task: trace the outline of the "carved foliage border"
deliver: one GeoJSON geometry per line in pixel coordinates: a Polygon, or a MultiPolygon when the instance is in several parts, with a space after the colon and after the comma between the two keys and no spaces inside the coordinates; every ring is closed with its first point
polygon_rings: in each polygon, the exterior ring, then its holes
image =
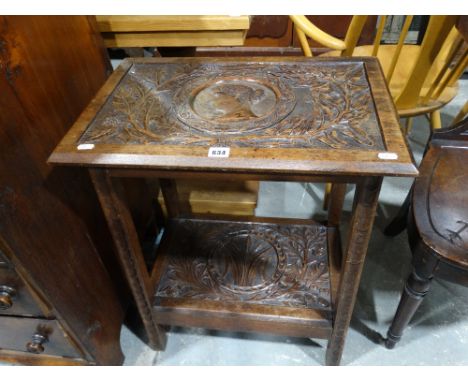
{"type": "Polygon", "coordinates": [[[171,247],[169,262],[156,293],[156,297],[181,298],[230,302],[237,302],[307,308],[330,309],[330,290],[326,241],[326,228],[318,225],[306,226],[254,225],[248,228],[245,224],[227,223],[222,224],[193,222],[188,221],[180,224],[174,235],[179,240],[171,247]],[[248,240],[247,251],[243,253],[233,246],[237,242],[229,239],[243,237],[248,240]],[[274,270],[270,269],[268,276],[263,275],[267,263],[274,266],[274,270]]]}
{"type": "Polygon", "coordinates": [[[271,65],[265,64],[236,65],[231,63],[226,65],[214,64],[204,64],[156,65],[135,65],[122,81],[81,138],[79,143],[138,144],[153,144],[207,146],[223,145],[233,147],[293,147],[297,148],[326,147],[339,149],[356,148],[377,150],[384,148],[363,64],[359,63],[333,64],[314,64],[296,63],[271,65]],[[182,123],[178,117],[178,106],[173,101],[175,91],[188,82],[203,78],[209,81],[224,77],[247,76],[267,82],[273,78],[276,83],[283,83],[288,88],[307,87],[311,101],[310,110],[286,112],[291,106],[291,97],[286,97],[278,112],[281,116],[272,124],[252,133],[248,129],[239,129],[239,134],[205,134],[182,123]]]}

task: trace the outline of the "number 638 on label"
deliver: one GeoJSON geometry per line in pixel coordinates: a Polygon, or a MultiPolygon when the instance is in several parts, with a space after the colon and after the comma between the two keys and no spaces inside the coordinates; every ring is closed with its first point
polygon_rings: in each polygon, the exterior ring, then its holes
{"type": "Polygon", "coordinates": [[[225,158],[229,157],[230,153],[230,148],[228,147],[210,147],[208,151],[208,157],[212,157],[225,158]]]}

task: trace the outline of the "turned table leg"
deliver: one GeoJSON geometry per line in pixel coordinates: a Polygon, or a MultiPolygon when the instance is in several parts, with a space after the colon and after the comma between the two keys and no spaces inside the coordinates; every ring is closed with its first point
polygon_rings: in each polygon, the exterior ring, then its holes
{"type": "Polygon", "coordinates": [[[351,319],[369,241],[371,233],[382,181],[382,177],[368,177],[357,185],[353,212],[347,246],[344,255],[344,261],[340,283],[338,292],[335,317],[332,334],[327,346],[326,365],[338,365],[340,362],[347,332],[351,319]]]}
{"type": "Polygon", "coordinates": [[[406,282],[400,302],[391,325],[387,333],[387,338],[384,345],[389,349],[393,349],[402,336],[403,332],[413,317],[428,291],[433,277],[433,272],[436,266],[438,260],[431,256],[424,257],[424,254],[415,254],[415,259],[421,258],[425,259],[414,264],[413,270],[406,282]]]}
{"type": "Polygon", "coordinates": [[[122,185],[119,179],[110,177],[108,170],[95,169],[91,169],[90,174],[105,216],[109,226],[117,252],[119,259],[124,271],[139,312],[141,316],[149,341],[149,346],[155,350],[160,350],[164,349],[166,342],[166,334],[154,320],[151,301],[152,289],[151,280],[147,270],[136,230],[129,210],[125,199],[122,185]]]}

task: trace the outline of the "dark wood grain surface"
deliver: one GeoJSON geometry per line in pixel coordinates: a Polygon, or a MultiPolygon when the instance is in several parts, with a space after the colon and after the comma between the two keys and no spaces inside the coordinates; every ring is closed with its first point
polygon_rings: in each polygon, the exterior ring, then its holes
{"type": "Polygon", "coordinates": [[[421,176],[415,183],[413,194],[413,213],[419,236],[426,246],[434,251],[445,260],[461,267],[468,268],[468,193],[466,192],[468,185],[468,173],[467,169],[468,157],[468,121],[458,124],[455,128],[443,130],[434,134],[430,147],[421,165],[421,176]]]}
{"type": "Polygon", "coordinates": [[[373,103],[363,64],[358,62],[346,64],[326,63],[319,64],[309,61],[309,65],[303,63],[269,64],[260,63],[243,65],[235,64],[211,63],[134,64],[79,140],[77,144],[152,145],[276,148],[321,148],[379,150],[384,149],[373,103]]]}
{"type": "Polygon", "coordinates": [[[378,61],[372,58],[343,60],[339,59],[276,58],[260,59],[216,59],[180,58],[176,59],[140,59],[126,60],[108,81],[49,159],[51,163],[84,164],[95,166],[114,166],[202,170],[223,167],[227,171],[239,172],[260,171],[319,174],[332,172],[343,175],[368,175],[383,174],[415,176],[417,172],[403,136],[378,61]],[[210,146],[231,147],[230,157],[225,159],[206,158],[210,146]],[[174,108],[164,109],[173,101],[179,96],[180,100],[174,108]],[[238,81],[250,81],[249,86],[238,81]]]}
{"type": "Polygon", "coordinates": [[[37,351],[37,354],[48,356],[58,356],[69,359],[84,359],[83,354],[65,333],[56,320],[48,320],[33,318],[3,317],[1,319],[0,331],[1,347],[13,351],[23,352],[25,356],[31,356],[33,347],[34,335],[41,336],[44,340],[37,351]]]}
{"type": "Polygon", "coordinates": [[[253,304],[308,308],[327,309],[331,307],[329,289],[327,236],[326,227],[315,223],[296,225],[226,221],[200,220],[188,219],[174,221],[172,229],[172,242],[166,251],[167,260],[164,275],[159,282],[155,296],[157,300],[161,298],[181,299],[186,297],[198,300],[222,301],[228,303],[243,302],[253,304]]]}
{"type": "Polygon", "coordinates": [[[0,306],[0,314],[3,315],[42,317],[50,315],[50,312],[42,307],[36,300],[33,294],[25,283],[15,270],[0,267],[0,297],[1,301],[0,306]]]}
{"type": "Polygon", "coordinates": [[[244,46],[261,48],[264,47],[288,47],[291,45],[293,36],[293,29],[291,21],[287,15],[264,16],[254,15],[251,19],[250,27],[247,33],[244,46]]]}
{"type": "MultiPolygon", "coordinates": [[[[110,66],[93,18],[83,17],[2,17],[0,19],[0,229],[1,249],[15,268],[15,272],[22,278],[51,306],[53,315],[59,320],[65,332],[79,346],[84,363],[119,364],[124,360],[119,342],[123,311],[117,290],[103,264],[103,260],[110,265],[114,260],[108,232],[87,172],[79,170],[54,168],[45,162],[47,157],[109,75],[110,66]]],[[[24,335],[20,318],[9,326],[9,335],[24,335]]],[[[8,352],[8,346],[0,335],[0,347],[8,352]]],[[[3,329],[4,316],[0,316],[0,325],[3,329]]]]}
{"type": "Polygon", "coordinates": [[[331,332],[332,307],[328,264],[327,227],[311,221],[297,221],[289,219],[256,218],[249,222],[247,218],[243,221],[219,219],[174,219],[169,226],[155,265],[157,287],[154,297],[155,320],[163,324],[198,326],[226,330],[259,331],[294,336],[309,336],[328,338],[331,332]]]}

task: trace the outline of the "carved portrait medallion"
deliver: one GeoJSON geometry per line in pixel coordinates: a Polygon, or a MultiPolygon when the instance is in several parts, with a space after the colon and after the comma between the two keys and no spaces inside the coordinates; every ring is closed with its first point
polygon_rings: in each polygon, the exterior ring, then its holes
{"type": "Polygon", "coordinates": [[[253,80],[232,79],[217,81],[202,88],[194,95],[191,101],[191,105],[194,112],[203,118],[217,121],[218,123],[229,122],[233,120],[248,120],[254,118],[260,118],[271,112],[276,104],[276,95],[272,89],[253,80]]]}
{"type": "Polygon", "coordinates": [[[235,77],[231,76],[211,78],[198,76],[186,82],[175,94],[174,101],[176,108],[177,118],[189,128],[194,129],[202,133],[215,135],[249,133],[260,131],[281,121],[292,111],[295,105],[295,94],[289,87],[273,78],[247,77],[235,77]]]}

